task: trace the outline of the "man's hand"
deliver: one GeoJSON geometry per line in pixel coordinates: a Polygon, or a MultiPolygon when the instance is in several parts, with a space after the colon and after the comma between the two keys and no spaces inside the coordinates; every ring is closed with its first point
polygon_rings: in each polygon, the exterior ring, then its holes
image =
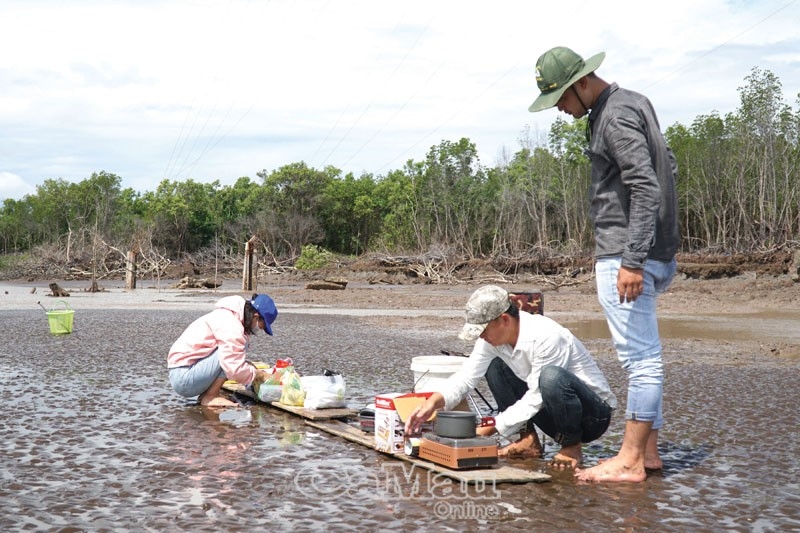
{"type": "Polygon", "coordinates": [[[497,429],[493,426],[480,426],[476,428],[476,434],[479,436],[490,436],[495,434],[497,429]]]}
{"type": "Polygon", "coordinates": [[[644,289],[643,277],[643,269],[634,269],[627,267],[621,266],[618,273],[617,288],[620,299],[620,303],[624,303],[625,301],[632,302],[641,295],[644,289]]]}
{"type": "Polygon", "coordinates": [[[444,397],[439,393],[434,393],[425,402],[411,411],[406,421],[405,430],[405,435],[414,435],[419,433],[422,424],[429,420],[436,410],[444,406],[444,397]]]}

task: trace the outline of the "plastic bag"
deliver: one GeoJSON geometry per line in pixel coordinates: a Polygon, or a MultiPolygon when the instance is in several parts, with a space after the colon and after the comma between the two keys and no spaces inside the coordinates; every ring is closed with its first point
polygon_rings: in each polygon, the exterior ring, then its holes
{"type": "Polygon", "coordinates": [[[290,369],[293,369],[293,362],[291,358],[287,358],[283,359],[278,359],[275,365],[269,369],[269,376],[265,383],[267,385],[274,386],[278,386],[282,385],[282,379],[285,372],[290,369]]]}
{"type": "Polygon", "coordinates": [[[311,409],[339,408],[346,407],[345,396],[346,385],[343,376],[338,374],[334,375],[324,375],[304,376],[300,378],[301,382],[306,394],[305,398],[304,407],[311,409]]]}
{"type": "Polygon", "coordinates": [[[293,363],[291,358],[277,359],[275,366],[270,367],[262,363],[261,365],[250,363],[266,373],[266,379],[262,381],[258,378],[252,383],[252,389],[256,396],[261,402],[268,403],[276,402],[280,401],[283,391],[282,380],[285,373],[290,370],[294,370],[293,363]]]}
{"type": "Polygon", "coordinates": [[[255,387],[255,391],[258,398],[261,402],[270,403],[279,401],[282,395],[283,389],[282,385],[272,385],[264,383],[257,387],[255,387]]]}
{"type": "Polygon", "coordinates": [[[282,379],[286,369],[284,368],[279,369],[275,367],[273,367],[267,378],[264,383],[267,385],[276,386],[280,386],[282,382],[282,379]]]}
{"type": "Polygon", "coordinates": [[[282,404],[292,406],[304,406],[305,392],[299,375],[295,372],[293,368],[287,368],[283,374],[282,385],[282,393],[279,401],[282,404]]]}
{"type": "Polygon", "coordinates": [[[269,368],[264,369],[260,369],[253,381],[248,388],[254,392],[258,400],[266,403],[270,403],[279,400],[282,392],[282,388],[278,382],[273,382],[273,374],[269,368]]]}

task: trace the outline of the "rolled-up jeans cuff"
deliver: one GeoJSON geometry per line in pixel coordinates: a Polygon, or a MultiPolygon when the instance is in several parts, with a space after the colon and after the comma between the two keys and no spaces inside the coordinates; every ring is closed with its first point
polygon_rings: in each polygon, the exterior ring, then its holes
{"type": "Polygon", "coordinates": [[[648,422],[654,422],[657,417],[657,412],[627,411],[625,415],[626,420],[630,420],[648,422]]]}

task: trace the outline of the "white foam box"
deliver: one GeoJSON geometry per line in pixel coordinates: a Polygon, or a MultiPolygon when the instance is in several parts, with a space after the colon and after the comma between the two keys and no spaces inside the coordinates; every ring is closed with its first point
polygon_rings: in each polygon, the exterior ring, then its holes
{"type": "MultiPolygon", "coordinates": [[[[404,452],[404,427],[405,419],[412,410],[431,396],[433,392],[421,392],[419,393],[391,393],[376,395],[375,400],[375,449],[381,452],[393,454],[404,452]]],[[[432,427],[429,423],[423,425],[423,430],[430,431],[432,427]]]]}

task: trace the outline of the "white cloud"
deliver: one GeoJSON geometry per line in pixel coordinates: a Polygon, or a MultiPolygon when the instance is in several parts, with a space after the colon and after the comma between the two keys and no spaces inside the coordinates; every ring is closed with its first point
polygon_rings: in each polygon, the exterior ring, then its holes
{"type": "Polygon", "coordinates": [[[27,194],[32,194],[35,192],[35,188],[30,184],[25,182],[20,176],[7,172],[0,172],[0,204],[7,199],[20,199],[27,194]]]}
{"type": "Polygon", "coordinates": [[[679,1],[649,5],[627,0],[611,2],[598,9],[588,0],[564,0],[556,5],[520,0],[496,3],[461,0],[387,2],[318,0],[257,2],[241,0],[59,2],[8,0],[0,4],[0,48],[15,52],[0,55],[0,171],[16,175],[32,186],[52,177],[78,181],[104,170],[121,176],[123,186],[152,191],[162,178],[228,182],[301,160],[313,166],[333,165],[347,172],[383,174],[425,154],[439,142],[467,137],[477,144],[484,164],[493,165],[502,151],[516,151],[524,128],[545,132],[558,112],[527,113],[527,107],[537,94],[532,72],[536,58],[550,46],[566,45],[587,56],[603,49],[608,56],[599,73],[608,80],[647,94],[655,104],[663,127],[714,111],[733,112],[738,104],[738,88],[755,65],[777,74],[792,105],[800,87],[799,42],[795,29],[800,21],[800,3],[787,1],[735,2],[720,0],[679,1]]]}

